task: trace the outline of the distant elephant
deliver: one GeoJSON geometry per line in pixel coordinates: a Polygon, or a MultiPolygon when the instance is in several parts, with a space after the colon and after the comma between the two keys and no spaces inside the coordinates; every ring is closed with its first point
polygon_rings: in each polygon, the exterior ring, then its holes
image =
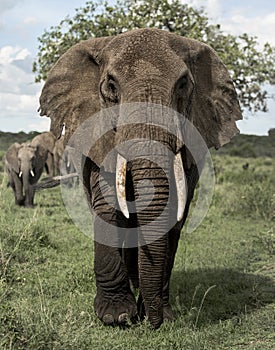
{"type": "Polygon", "coordinates": [[[136,318],[137,313],[141,318],[146,315],[153,328],[158,328],[164,319],[173,320],[174,316],[169,301],[169,283],[181,229],[185,221],[199,176],[197,166],[185,143],[166,129],[173,128],[180,134],[186,117],[201,134],[207,146],[218,148],[227,143],[238,131],[235,121],[242,118],[235,88],[226,68],[212,48],[198,41],[157,29],[138,29],[110,37],[94,38],[75,45],[62,56],[51,70],[40,97],[40,114],[51,118],[51,130],[58,138],[65,124],[65,141],[77,149],[79,143],[91,143],[92,150],[83,148],[82,171],[83,184],[94,216],[94,267],[97,291],[93,306],[98,317],[104,324],[119,325],[136,318]],[[159,143],[158,159],[165,165],[160,166],[147,157],[154,156],[149,151],[143,139],[159,143]],[[127,247],[127,231],[135,228],[137,233],[137,246],[127,247]],[[152,104],[159,107],[159,125],[150,124],[151,118],[155,118],[154,111],[146,113],[152,104]],[[104,163],[105,157],[113,149],[117,159],[115,169],[111,160],[104,163]],[[177,194],[169,201],[169,181],[177,186],[177,194]],[[104,123],[109,123],[112,127],[96,142],[104,123]],[[141,290],[137,303],[131,286],[141,290]],[[173,118],[165,112],[168,108],[177,112],[173,118]],[[116,246],[110,243],[116,236],[122,246],[116,246]],[[133,141],[130,147],[118,148],[125,142],[133,141]],[[152,237],[152,242],[143,245],[144,238],[152,237]],[[127,206],[137,207],[136,212],[131,212],[127,206]],[[169,224],[172,219],[177,222],[170,229],[169,224]],[[103,117],[110,109],[110,119],[103,117]],[[139,195],[140,188],[145,193],[144,197],[139,195]],[[131,158],[131,152],[135,152],[136,158],[131,158]],[[89,123],[94,125],[88,133],[89,123]],[[154,184],[146,190],[148,182],[154,184]],[[153,198],[148,204],[146,197],[153,198]],[[116,233],[125,232],[125,237],[116,233]],[[119,204],[118,208],[112,203],[119,204]]]}
{"type": "Polygon", "coordinates": [[[45,164],[45,169],[48,176],[52,177],[54,174],[54,155],[53,155],[56,139],[56,137],[50,132],[44,132],[40,134],[36,136],[35,136],[31,142],[33,146],[42,146],[47,152],[47,158],[45,164]]]}
{"type": "Polygon", "coordinates": [[[34,192],[33,185],[37,183],[43,171],[48,153],[44,147],[40,145],[34,145],[31,143],[22,143],[24,144],[15,143],[9,147],[5,156],[5,160],[4,169],[8,176],[9,185],[12,187],[15,198],[15,203],[18,205],[23,205],[26,207],[33,207],[34,203],[34,192]]]}
{"type": "MultiPolygon", "coordinates": [[[[77,172],[76,171],[71,154],[70,155],[70,150],[68,147],[64,148],[64,137],[63,135],[56,141],[53,153],[54,159],[54,167],[57,174],[61,175],[65,175],[73,173],[77,172]]],[[[62,183],[66,183],[68,187],[70,187],[77,183],[78,180],[71,178],[62,183]]]]}
{"type": "Polygon", "coordinates": [[[58,139],[56,140],[55,145],[53,151],[54,165],[55,173],[57,174],[61,174],[62,158],[64,151],[65,147],[64,146],[64,137],[63,135],[58,139]]]}

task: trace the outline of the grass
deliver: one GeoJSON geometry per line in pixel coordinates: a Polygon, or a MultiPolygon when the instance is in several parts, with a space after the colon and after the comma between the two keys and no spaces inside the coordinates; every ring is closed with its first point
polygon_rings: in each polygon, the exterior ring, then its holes
{"type": "Polygon", "coordinates": [[[274,324],[275,297],[274,220],[274,159],[250,159],[249,169],[243,170],[242,165],[246,160],[234,157],[214,157],[217,176],[217,185],[211,208],[200,227],[194,232],[189,234],[183,229],[171,282],[171,302],[177,314],[176,322],[163,324],[159,330],[152,331],[146,321],[125,329],[105,327],[97,320],[92,307],[95,293],[95,280],[93,270],[93,241],[75,227],[62,203],[59,187],[36,194],[34,210],[15,206],[11,189],[6,187],[6,180],[0,177],[0,265],[0,349],[65,349],[87,350],[100,349],[183,349],[187,350],[212,349],[275,349],[274,324]]]}

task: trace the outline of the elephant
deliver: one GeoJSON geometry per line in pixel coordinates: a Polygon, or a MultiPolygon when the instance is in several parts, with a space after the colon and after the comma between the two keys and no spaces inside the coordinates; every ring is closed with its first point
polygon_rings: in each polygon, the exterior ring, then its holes
{"type": "Polygon", "coordinates": [[[53,151],[54,165],[55,173],[58,174],[62,174],[61,170],[62,162],[62,156],[64,152],[64,137],[63,135],[58,139],[56,140],[55,145],[53,151]]]}
{"type": "MultiPolygon", "coordinates": [[[[76,172],[75,165],[74,167],[73,161],[70,150],[68,147],[64,148],[64,137],[63,135],[56,141],[53,152],[54,160],[54,166],[56,173],[62,176],[63,175],[74,173],[76,172]]],[[[72,178],[70,179],[69,179],[64,182],[68,187],[72,187],[78,181],[72,178]]]]}
{"type": "Polygon", "coordinates": [[[65,125],[65,143],[77,149],[83,140],[92,147],[80,149],[82,181],[89,205],[94,217],[93,225],[94,235],[94,269],[97,289],[94,301],[94,309],[97,316],[105,325],[122,326],[126,323],[147,317],[152,327],[156,330],[166,320],[174,320],[175,316],[169,301],[169,288],[171,275],[181,230],[186,220],[195,188],[200,176],[196,162],[186,143],[177,135],[184,134],[183,124],[187,121],[197,130],[205,142],[207,149],[213,147],[217,149],[230,141],[233,136],[239,132],[235,121],[243,118],[234,85],[227,69],[215,51],[205,43],[157,28],[143,28],[124,32],[116,36],[92,38],[74,45],[62,55],[50,71],[40,97],[40,114],[51,118],[51,131],[59,138],[65,125]],[[137,246],[127,244],[127,232],[136,233],[137,246]],[[168,196],[169,181],[177,191],[169,203],[168,196]],[[159,125],[150,124],[151,119],[156,119],[151,104],[158,110],[159,125]],[[152,144],[162,145],[151,151],[142,140],[150,140],[152,144]],[[111,125],[98,141],[98,134],[108,121],[111,125]],[[151,158],[153,152],[158,153],[158,159],[164,164],[160,166],[151,158]],[[105,162],[106,154],[114,149],[114,154],[105,162]],[[118,237],[119,245],[109,243],[114,237],[118,237]],[[136,206],[136,213],[127,209],[127,205],[136,206]],[[168,109],[176,112],[175,117],[166,114],[168,109]],[[152,185],[148,191],[144,184],[149,181],[152,185]],[[131,142],[130,146],[119,148],[125,142],[131,142]],[[110,111],[110,119],[103,116],[110,111]],[[148,203],[146,196],[153,198],[148,203]],[[135,297],[136,288],[140,296],[135,297]],[[150,112],[143,114],[147,107],[150,112]],[[173,218],[173,227],[169,223],[173,218]],[[176,130],[171,133],[169,128],[176,130]],[[129,154],[134,150],[134,156],[129,154]]]}
{"type": "Polygon", "coordinates": [[[41,145],[35,145],[31,143],[22,143],[24,144],[14,143],[9,147],[5,156],[5,160],[4,169],[8,176],[8,182],[13,190],[16,204],[21,206],[30,207],[34,207],[34,191],[33,187],[38,181],[43,171],[47,157],[48,151],[41,145]]]}
{"type": "Polygon", "coordinates": [[[39,135],[35,136],[31,142],[34,147],[38,146],[43,146],[44,149],[47,150],[47,158],[45,164],[45,170],[49,177],[52,177],[54,174],[54,156],[53,154],[56,141],[56,137],[50,132],[46,131],[48,132],[43,132],[39,135]]]}

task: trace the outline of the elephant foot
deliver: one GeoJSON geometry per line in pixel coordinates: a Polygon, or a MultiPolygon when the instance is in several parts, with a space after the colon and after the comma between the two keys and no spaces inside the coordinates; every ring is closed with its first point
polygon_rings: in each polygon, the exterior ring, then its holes
{"type": "Polygon", "coordinates": [[[141,295],[140,293],[138,298],[137,305],[139,319],[142,320],[140,321],[144,320],[146,315],[145,308],[142,296],[141,295]]]}
{"type": "MultiPolygon", "coordinates": [[[[176,320],[176,317],[174,311],[173,311],[171,306],[169,303],[165,303],[163,306],[163,320],[172,322],[176,320]]],[[[137,304],[138,310],[138,314],[140,319],[142,320],[144,319],[146,315],[144,303],[142,297],[140,293],[137,304]]]]}
{"type": "Polygon", "coordinates": [[[32,204],[25,204],[24,206],[27,208],[34,208],[34,205],[32,204]]]}
{"type": "Polygon", "coordinates": [[[20,199],[16,199],[15,203],[17,204],[15,205],[23,206],[25,201],[25,198],[18,198],[20,199]]]}
{"type": "Polygon", "coordinates": [[[94,301],[94,309],[97,316],[105,325],[117,326],[124,326],[130,323],[135,323],[137,320],[137,308],[135,299],[132,293],[130,291],[126,294],[103,296],[98,291],[94,301]]]}
{"type": "Polygon", "coordinates": [[[162,299],[159,297],[157,297],[151,301],[150,305],[147,308],[148,312],[146,312],[146,309],[144,301],[141,294],[140,293],[137,304],[138,308],[138,313],[140,320],[144,320],[146,316],[147,316],[150,323],[154,330],[160,327],[163,322],[164,318],[163,303],[162,299]]]}

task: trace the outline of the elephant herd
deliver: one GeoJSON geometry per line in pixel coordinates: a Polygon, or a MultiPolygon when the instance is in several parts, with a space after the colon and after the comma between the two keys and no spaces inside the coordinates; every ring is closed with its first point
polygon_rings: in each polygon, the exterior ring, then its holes
{"type": "MultiPolygon", "coordinates": [[[[8,185],[13,189],[16,204],[21,206],[30,207],[34,207],[34,196],[35,192],[34,187],[41,177],[44,169],[48,177],[52,178],[56,174],[65,175],[65,174],[74,172],[74,168],[68,152],[64,147],[64,140],[63,136],[58,139],[50,132],[43,132],[32,139],[31,141],[20,144],[16,142],[9,147],[6,153],[3,157],[4,170],[8,177],[8,185]]],[[[71,181],[67,183],[71,186],[71,181]]]]}

